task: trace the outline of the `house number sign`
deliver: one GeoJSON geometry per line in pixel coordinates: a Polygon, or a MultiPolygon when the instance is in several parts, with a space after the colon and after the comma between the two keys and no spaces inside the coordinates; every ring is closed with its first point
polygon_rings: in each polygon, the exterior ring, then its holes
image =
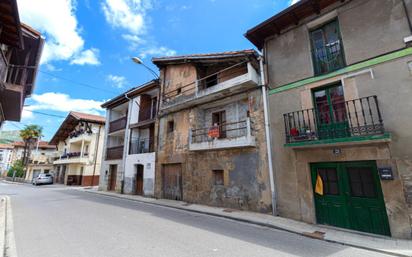
{"type": "Polygon", "coordinates": [[[391,167],[386,167],[384,168],[378,168],[378,170],[381,180],[393,180],[394,178],[393,174],[392,169],[391,167]]]}

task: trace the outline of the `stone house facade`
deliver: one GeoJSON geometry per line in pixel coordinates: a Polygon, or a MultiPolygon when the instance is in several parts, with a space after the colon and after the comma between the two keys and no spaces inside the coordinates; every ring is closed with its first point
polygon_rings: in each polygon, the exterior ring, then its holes
{"type": "Polygon", "coordinates": [[[277,209],[280,216],[308,222],[329,225],[400,238],[411,238],[412,197],[412,133],[411,106],[412,90],[412,27],[410,21],[412,17],[412,0],[374,1],[355,0],[349,1],[313,0],[303,0],[246,32],[246,37],[264,52],[265,64],[269,94],[274,169],[277,192],[277,209]]]}
{"type": "Polygon", "coordinates": [[[154,58],[152,62],[160,68],[161,98],[159,113],[158,144],[157,150],[155,196],[157,197],[216,206],[265,212],[271,212],[271,194],[269,180],[263,118],[263,106],[260,83],[259,66],[256,52],[252,50],[243,51],[158,58],[154,58]]]}
{"type": "Polygon", "coordinates": [[[157,80],[154,80],[134,88],[103,104],[102,107],[107,109],[106,116],[106,123],[107,123],[103,157],[99,187],[99,190],[106,191],[114,191],[129,194],[134,194],[152,197],[154,193],[155,167],[156,156],[155,151],[157,135],[157,119],[159,84],[157,80]]]}

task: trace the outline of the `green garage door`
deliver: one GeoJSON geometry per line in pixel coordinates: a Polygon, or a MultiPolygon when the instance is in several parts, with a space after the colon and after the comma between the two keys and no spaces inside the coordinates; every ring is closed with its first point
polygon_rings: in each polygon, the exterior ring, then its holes
{"type": "Polygon", "coordinates": [[[389,226],[378,174],[375,162],[368,161],[366,162],[317,163],[311,165],[311,173],[314,193],[317,222],[323,224],[346,228],[366,232],[390,236],[389,226]],[[323,188],[323,195],[315,192],[316,180],[319,175],[322,180],[323,188]]]}

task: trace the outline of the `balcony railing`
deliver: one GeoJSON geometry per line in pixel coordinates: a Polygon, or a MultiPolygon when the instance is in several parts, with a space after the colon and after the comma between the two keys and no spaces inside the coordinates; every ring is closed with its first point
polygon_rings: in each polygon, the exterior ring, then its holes
{"type": "Polygon", "coordinates": [[[110,133],[121,130],[126,128],[127,122],[127,117],[125,116],[123,117],[118,119],[110,122],[109,125],[109,133],[110,133]]]}
{"type": "Polygon", "coordinates": [[[157,113],[156,108],[148,107],[150,108],[140,109],[139,114],[139,122],[140,122],[153,119],[155,118],[157,113]]]}
{"type": "Polygon", "coordinates": [[[8,66],[6,78],[6,83],[8,83],[16,85],[25,85],[27,81],[29,71],[30,72],[34,72],[36,68],[36,66],[25,66],[15,65],[9,64],[8,66]]]}
{"type": "Polygon", "coordinates": [[[190,134],[190,150],[198,150],[217,149],[237,147],[252,146],[256,145],[254,139],[252,135],[252,128],[251,123],[249,117],[245,120],[234,122],[227,122],[220,125],[202,128],[191,129],[190,134]]]}
{"type": "Polygon", "coordinates": [[[130,141],[129,155],[130,154],[138,154],[145,153],[154,152],[154,143],[153,138],[143,138],[139,139],[135,139],[130,141]]]}
{"type": "Polygon", "coordinates": [[[250,63],[246,62],[241,62],[239,63],[204,77],[200,79],[179,87],[172,90],[166,90],[162,96],[162,109],[173,107],[177,105],[181,105],[188,102],[195,104],[206,102],[212,99],[218,93],[230,89],[232,93],[245,87],[249,88],[256,86],[259,82],[259,75],[250,63]],[[237,90],[233,90],[235,86],[237,90]]]}
{"type": "Polygon", "coordinates": [[[307,109],[284,114],[284,122],[286,139],[286,143],[289,143],[320,140],[375,135],[384,134],[384,126],[378,102],[377,96],[370,96],[347,101],[345,101],[341,109],[337,110],[336,107],[330,112],[319,113],[316,109],[307,109]]]}
{"type": "Polygon", "coordinates": [[[111,160],[122,159],[123,157],[123,150],[124,146],[122,144],[121,146],[111,147],[107,148],[106,151],[106,160],[111,160]]]}
{"type": "Polygon", "coordinates": [[[61,159],[65,159],[76,158],[81,156],[81,152],[69,152],[64,154],[59,158],[61,159]]]}
{"type": "Polygon", "coordinates": [[[336,41],[319,48],[315,48],[312,50],[312,54],[314,67],[315,75],[325,74],[339,69],[345,67],[344,55],[341,40],[336,41]]]}

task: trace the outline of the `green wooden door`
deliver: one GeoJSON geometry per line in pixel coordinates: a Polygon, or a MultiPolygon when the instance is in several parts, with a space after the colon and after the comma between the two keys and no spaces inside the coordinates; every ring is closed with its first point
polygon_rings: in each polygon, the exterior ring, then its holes
{"type": "Polygon", "coordinates": [[[317,174],[321,176],[324,185],[323,196],[315,193],[315,203],[317,222],[321,224],[331,225],[371,233],[386,235],[390,235],[390,231],[380,183],[375,162],[369,161],[364,162],[356,162],[324,163],[312,164],[311,168],[313,188],[315,188],[317,174]]]}
{"type": "Polygon", "coordinates": [[[318,135],[320,139],[341,138],[350,136],[349,131],[348,119],[347,116],[343,88],[341,84],[334,85],[315,90],[313,92],[313,97],[317,118],[317,123],[318,135]]]}

